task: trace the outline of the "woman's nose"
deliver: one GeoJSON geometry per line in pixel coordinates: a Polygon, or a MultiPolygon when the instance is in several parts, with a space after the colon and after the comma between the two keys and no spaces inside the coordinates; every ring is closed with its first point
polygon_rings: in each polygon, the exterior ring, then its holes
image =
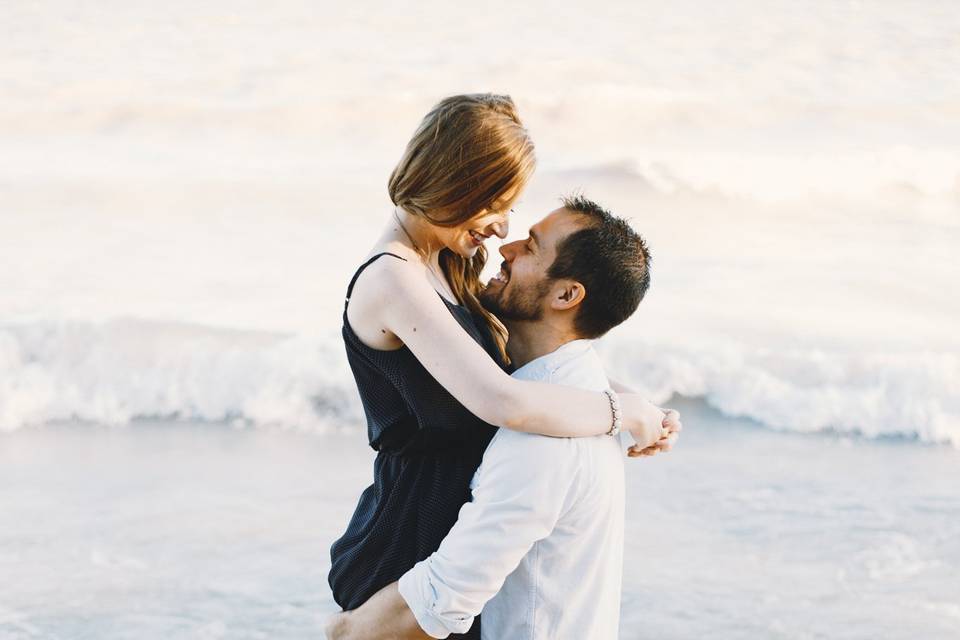
{"type": "Polygon", "coordinates": [[[493,223],[492,228],[493,233],[501,239],[505,239],[507,237],[509,229],[509,221],[505,219],[500,222],[493,223]]]}

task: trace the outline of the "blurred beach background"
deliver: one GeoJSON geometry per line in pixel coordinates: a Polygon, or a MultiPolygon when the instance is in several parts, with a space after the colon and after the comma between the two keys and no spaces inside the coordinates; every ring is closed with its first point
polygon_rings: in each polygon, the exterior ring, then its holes
{"type": "Polygon", "coordinates": [[[597,344],[611,374],[683,413],[685,436],[668,456],[627,461],[628,522],[622,638],[956,638],[960,632],[960,258],[960,10],[953,2],[670,2],[419,4],[281,2],[68,2],[51,0],[0,5],[0,576],[0,638],[317,638],[333,605],[326,582],[329,544],[340,534],[373,469],[363,418],[339,335],[345,286],[390,213],[385,180],[419,120],[438,99],[454,93],[489,91],[512,94],[537,145],[540,166],[511,219],[511,241],[576,190],[630,219],[653,248],[652,288],[635,316],[597,344]]]}

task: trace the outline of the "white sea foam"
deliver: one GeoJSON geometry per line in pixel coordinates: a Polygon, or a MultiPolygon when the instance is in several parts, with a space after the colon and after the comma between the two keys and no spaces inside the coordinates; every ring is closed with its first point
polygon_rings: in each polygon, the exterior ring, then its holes
{"type": "Polygon", "coordinates": [[[361,422],[355,389],[339,343],[329,340],[264,333],[213,330],[198,327],[124,320],[104,324],[66,323],[10,327],[0,330],[0,430],[14,430],[27,425],[68,419],[121,425],[139,417],[152,417],[220,421],[316,430],[361,422]]]}
{"type": "Polygon", "coordinates": [[[665,402],[673,393],[702,398],[728,415],[746,416],[776,429],[800,432],[832,432],[858,434],[869,437],[903,437],[960,446],[960,360],[955,353],[832,353],[820,350],[802,351],[776,351],[729,345],[692,348],[614,341],[601,350],[610,362],[610,369],[637,383],[650,397],[665,402]]]}
{"type": "MultiPolygon", "coordinates": [[[[334,428],[360,429],[364,422],[339,335],[287,335],[126,320],[99,324],[73,323],[9,326],[0,330],[0,430],[13,430],[50,421],[75,420],[122,425],[136,418],[175,418],[322,431],[334,428]]],[[[599,344],[612,374],[635,385],[655,401],[666,402],[674,393],[702,398],[725,413],[749,417],[777,429],[801,432],[832,431],[874,437],[897,437],[960,446],[960,358],[949,353],[848,355],[818,351],[776,353],[737,346],[682,348],[619,336],[599,344]]]]}

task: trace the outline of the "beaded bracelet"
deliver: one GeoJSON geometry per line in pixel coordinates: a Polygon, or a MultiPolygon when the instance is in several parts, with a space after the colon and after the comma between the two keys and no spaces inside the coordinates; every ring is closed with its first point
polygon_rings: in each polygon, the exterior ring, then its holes
{"type": "Polygon", "coordinates": [[[619,397],[612,389],[607,389],[603,391],[607,396],[609,401],[612,414],[612,425],[610,429],[606,434],[610,436],[615,436],[620,433],[622,424],[621,419],[619,397]]]}

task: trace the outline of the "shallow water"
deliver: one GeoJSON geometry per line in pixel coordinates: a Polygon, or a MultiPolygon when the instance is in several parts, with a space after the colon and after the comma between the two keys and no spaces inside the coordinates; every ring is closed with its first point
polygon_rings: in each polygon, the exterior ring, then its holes
{"type": "MultiPolygon", "coordinates": [[[[236,429],[224,425],[152,422],[117,428],[64,424],[2,435],[0,446],[0,637],[6,639],[318,638],[327,614],[335,609],[326,584],[329,545],[345,527],[356,498],[370,477],[372,455],[356,433],[317,435],[265,429],[236,429]]],[[[957,450],[907,442],[774,433],[746,421],[723,418],[699,402],[677,401],[687,427],[677,451],[654,459],[629,461],[626,566],[621,638],[951,638],[960,632],[960,588],[954,578],[960,565],[960,463],[957,450]]]]}

